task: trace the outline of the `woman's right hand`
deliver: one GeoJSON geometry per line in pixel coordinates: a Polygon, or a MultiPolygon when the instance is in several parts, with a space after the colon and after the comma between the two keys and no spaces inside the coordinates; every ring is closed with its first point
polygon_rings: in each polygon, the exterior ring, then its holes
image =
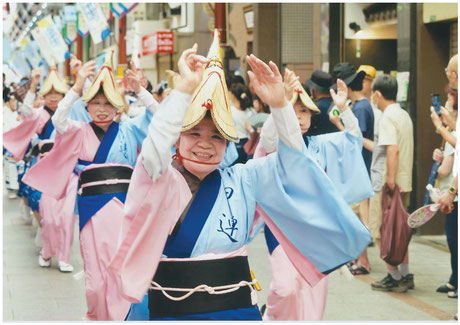
{"type": "Polygon", "coordinates": [[[85,82],[88,77],[93,76],[95,75],[95,71],[97,67],[96,62],[92,60],[87,62],[78,70],[76,81],[73,87],[72,87],[75,92],[81,96],[84,86],[85,82]]]}
{"type": "Polygon", "coordinates": [[[207,63],[207,59],[205,57],[196,54],[198,46],[195,42],[192,48],[185,50],[182,54],[178,62],[178,67],[181,78],[179,83],[175,89],[187,94],[192,94],[201,82],[203,75],[202,66],[207,63]]]}
{"type": "Polygon", "coordinates": [[[437,162],[441,162],[443,159],[444,158],[443,153],[440,149],[436,148],[433,152],[433,160],[437,162]]]}

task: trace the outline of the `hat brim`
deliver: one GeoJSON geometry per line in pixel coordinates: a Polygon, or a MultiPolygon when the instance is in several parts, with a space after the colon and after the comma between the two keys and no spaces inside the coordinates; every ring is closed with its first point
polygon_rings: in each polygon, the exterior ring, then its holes
{"type": "Polygon", "coordinates": [[[305,86],[311,89],[314,89],[320,92],[325,93],[329,93],[329,87],[324,87],[319,85],[315,83],[310,79],[307,79],[305,82],[305,86]]]}
{"type": "MultiPolygon", "coordinates": [[[[364,79],[364,78],[366,74],[364,71],[360,71],[348,77],[343,80],[348,87],[357,77],[364,79]]],[[[336,92],[337,88],[337,83],[335,82],[330,88],[335,90],[336,92]]]]}

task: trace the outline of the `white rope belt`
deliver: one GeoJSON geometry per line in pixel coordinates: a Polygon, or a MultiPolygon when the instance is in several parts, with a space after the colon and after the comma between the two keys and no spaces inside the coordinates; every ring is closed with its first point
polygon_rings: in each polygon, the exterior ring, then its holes
{"type": "Polygon", "coordinates": [[[154,290],[158,290],[162,292],[164,296],[174,301],[179,301],[183,300],[187,298],[196,292],[205,292],[216,295],[225,294],[238,290],[240,287],[247,286],[251,289],[251,299],[253,304],[257,303],[257,294],[253,286],[254,286],[257,281],[258,280],[254,280],[250,282],[246,281],[240,281],[239,283],[226,285],[222,286],[211,287],[205,284],[201,284],[194,288],[175,288],[163,287],[154,281],[151,282],[152,286],[148,289],[154,290]],[[168,294],[166,291],[187,292],[185,295],[178,297],[174,297],[168,294]]]}

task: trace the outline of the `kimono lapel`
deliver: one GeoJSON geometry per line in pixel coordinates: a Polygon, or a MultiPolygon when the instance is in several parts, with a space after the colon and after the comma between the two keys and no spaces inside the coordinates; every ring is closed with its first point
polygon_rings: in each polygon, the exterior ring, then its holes
{"type": "MultiPolygon", "coordinates": [[[[105,133],[102,139],[94,159],[93,158],[93,163],[97,163],[98,164],[106,162],[107,157],[110,150],[118,133],[119,127],[119,123],[115,122],[112,122],[108,129],[105,133]]],[[[100,134],[98,135],[99,132],[95,132],[99,139],[100,134]]],[[[93,130],[95,129],[92,124],[93,130]]]]}
{"type": "Polygon", "coordinates": [[[196,242],[209,215],[214,205],[220,190],[221,182],[221,176],[219,171],[215,170],[204,179],[189,208],[182,223],[176,224],[173,234],[169,235],[163,253],[170,258],[185,258],[190,257],[196,242]]]}
{"type": "Polygon", "coordinates": [[[46,106],[44,106],[44,109],[48,112],[50,116],[48,120],[44,126],[41,133],[40,132],[39,137],[41,140],[48,139],[50,138],[52,133],[54,130],[55,129],[51,119],[54,113],[54,111],[53,111],[46,106]]]}

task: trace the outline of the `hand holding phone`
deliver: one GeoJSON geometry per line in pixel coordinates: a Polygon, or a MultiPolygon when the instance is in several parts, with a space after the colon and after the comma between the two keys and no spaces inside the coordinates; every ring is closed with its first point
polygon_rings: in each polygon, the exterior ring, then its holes
{"type": "Polygon", "coordinates": [[[440,95],[436,93],[433,93],[432,95],[431,93],[432,105],[434,108],[437,115],[440,116],[441,114],[441,110],[440,95]]]}

